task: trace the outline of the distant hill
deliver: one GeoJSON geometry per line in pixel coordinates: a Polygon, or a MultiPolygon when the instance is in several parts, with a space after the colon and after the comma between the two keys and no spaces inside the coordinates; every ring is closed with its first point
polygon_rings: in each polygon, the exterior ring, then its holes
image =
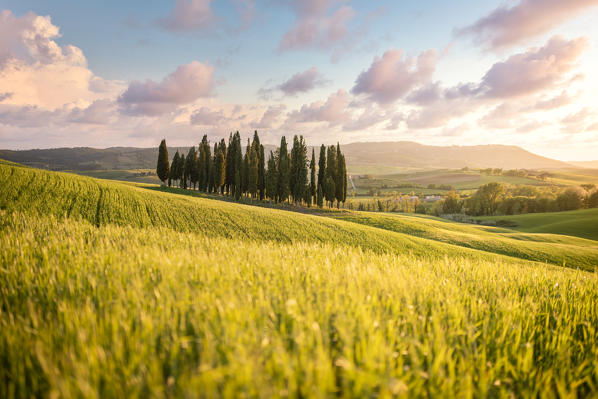
{"type": "Polygon", "coordinates": [[[566,163],[537,155],[516,146],[496,145],[461,146],[430,146],[412,142],[360,142],[342,146],[348,165],[370,165],[400,167],[429,168],[461,168],[465,167],[482,168],[527,169],[556,169],[572,166],[566,163]]]}
{"type": "MultiPolygon", "coordinates": [[[[461,168],[466,166],[474,168],[535,169],[554,169],[571,167],[571,164],[536,155],[517,146],[493,145],[469,146],[431,146],[410,142],[359,142],[341,146],[349,167],[362,166],[424,168],[461,168]]],[[[73,148],[43,149],[12,151],[14,150],[0,150],[0,158],[27,165],[50,170],[73,170],[150,169],[155,167],[158,152],[156,148],[115,147],[104,149],[97,149],[85,147],[73,148]]],[[[171,158],[177,149],[186,153],[189,147],[169,148],[171,158]]],[[[271,145],[265,145],[266,154],[275,147],[271,145]]]]}
{"type": "Polygon", "coordinates": [[[598,160],[594,161],[569,161],[568,163],[574,166],[584,168],[598,169],[598,160]]]}

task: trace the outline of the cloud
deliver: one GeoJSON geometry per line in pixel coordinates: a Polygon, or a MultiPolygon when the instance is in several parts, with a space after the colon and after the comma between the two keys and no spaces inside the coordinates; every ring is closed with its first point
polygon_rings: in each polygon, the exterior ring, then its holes
{"type": "Polygon", "coordinates": [[[86,124],[105,125],[114,121],[114,117],[116,113],[116,105],[114,101],[106,99],[95,100],[89,107],[81,109],[77,107],[73,109],[68,117],[69,122],[86,124]]]}
{"type": "Polygon", "coordinates": [[[303,49],[313,47],[328,49],[339,43],[348,36],[349,32],[348,23],[355,17],[355,12],[352,7],[345,5],[336,6],[343,0],[291,0],[291,7],[297,19],[291,28],[285,33],[278,46],[278,52],[303,49]]]}
{"type": "Polygon", "coordinates": [[[269,106],[264,113],[259,121],[254,121],[256,122],[251,123],[251,127],[255,129],[269,129],[273,127],[283,113],[287,106],[280,104],[282,105],[269,106]]]}
{"type": "Polygon", "coordinates": [[[535,104],[533,108],[537,110],[550,110],[558,108],[570,104],[573,100],[564,89],[560,94],[549,98],[540,100],[535,104]]]}
{"type": "Polygon", "coordinates": [[[199,98],[211,95],[214,86],[213,67],[193,60],[190,64],[179,66],[175,71],[158,83],[148,79],[144,82],[133,81],[126,90],[118,99],[124,113],[132,115],[145,115],[154,116],[173,111],[180,105],[190,103],[199,98]]]}
{"type": "Polygon", "coordinates": [[[39,16],[31,12],[19,17],[14,16],[11,11],[5,10],[0,13],[0,80],[3,94],[11,93],[2,97],[2,103],[51,110],[67,105],[71,106],[86,107],[94,101],[103,98],[114,96],[124,87],[123,83],[118,81],[108,81],[96,76],[87,67],[86,58],[80,49],[71,45],[60,46],[54,39],[60,36],[59,28],[53,25],[49,16],[39,16]]]}
{"type": "Polygon", "coordinates": [[[290,113],[287,122],[291,124],[298,123],[323,122],[328,122],[329,126],[336,125],[349,118],[349,114],[347,109],[351,100],[350,96],[344,89],[339,89],[338,91],[330,95],[326,101],[319,101],[308,104],[302,106],[300,110],[296,110],[290,113]]]}
{"type": "Polygon", "coordinates": [[[522,0],[517,4],[511,7],[504,5],[497,8],[471,25],[456,31],[458,36],[472,36],[477,43],[496,49],[508,47],[522,43],[529,39],[549,31],[566,20],[577,15],[590,8],[598,5],[598,0],[522,0]]]}
{"type": "Polygon", "coordinates": [[[276,87],[287,96],[292,96],[297,94],[306,92],[318,87],[325,85],[327,82],[315,66],[303,72],[297,73],[287,80],[276,87]]]}
{"type": "Polygon", "coordinates": [[[596,113],[589,108],[586,107],[578,111],[570,114],[561,119],[561,127],[564,132],[569,133],[579,133],[585,131],[590,127],[595,123],[596,113]]]}
{"type": "Polygon", "coordinates": [[[229,122],[230,118],[226,117],[223,110],[214,111],[204,106],[197,110],[192,113],[190,117],[190,122],[192,125],[209,126],[217,126],[221,125],[225,122],[229,122]]]}
{"type": "Polygon", "coordinates": [[[548,41],[546,45],[538,49],[530,49],[523,53],[513,55],[503,62],[496,63],[488,71],[483,78],[477,92],[486,97],[497,98],[507,98],[531,94],[555,85],[563,81],[565,74],[572,70],[577,60],[588,44],[588,39],[584,37],[568,40],[560,36],[555,36],[548,41]]]}
{"type": "Polygon", "coordinates": [[[215,20],[215,17],[211,9],[211,0],[176,0],[175,6],[169,15],[165,18],[158,19],[157,24],[163,28],[172,32],[194,32],[207,30],[212,27],[215,20]]]}
{"type": "Polygon", "coordinates": [[[363,94],[368,96],[372,100],[381,104],[391,103],[402,97],[414,88],[427,83],[432,76],[434,72],[436,64],[436,53],[433,49],[421,53],[416,59],[410,58],[403,58],[403,54],[401,50],[390,49],[385,52],[381,58],[376,57],[368,70],[362,72],[358,77],[352,91],[355,94],[363,94]]]}
{"type": "Polygon", "coordinates": [[[388,117],[386,113],[372,106],[365,108],[357,118],[347,121],[343,126],[343,131],[358,131],[366,129],[376,125],[386,120],[388,117]]]}

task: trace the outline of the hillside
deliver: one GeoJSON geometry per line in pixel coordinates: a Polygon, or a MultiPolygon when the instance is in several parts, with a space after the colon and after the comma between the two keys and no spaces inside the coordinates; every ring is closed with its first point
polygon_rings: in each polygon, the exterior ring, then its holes
{"type": "Polygon", "coordinates": [[[568,164],[537,155],[516,146],[494,145],[464,146],[432,146],[411,142],[361,142],[341,146],[346,157],[349,165],[371,166],[372,165],[394,167],[433,168],[461,168],[465,167],[476,168],[531,169],[553,169],[567,167],[568,164]]]}
{"type": "Polygon", "coordinates": [[[323,242],[347,245],[381,253],[409,253],[429,257],[441,257],[447,254],[488,258],[493,253],[526,259],[593,270],[598,261],[598,249],[593,242],[568,242],[524,236],[519,237],[483,235],[476,227],[459,227],[460,232],[455,231],[457,224],[416,218],[392,218],[397,222],[417,225],[408,229],[399,229],[380,225],[378,215],[356,212],[339,220],[274,209],[270,209],[192,196],[184,196],[151,190],[146,188],[73,175],[0,164],[0,185],[4,188],[0,194],[0,209],[82,218],[96,225],[115,224],[142,227],[168,227],[178,231],[202,233],[214,236],[262,241],[269,240],[288,243],[299,242],[323,242]]]}
{"type": "Polygon", "coordinates": [[[598,241],[598,208],[571,211],[546,213],[534,213],[528,214],[499,216],[483,217],[477,219],[487,221],[502,222],[507,221],[512,228],[519,231],[533,233],[553,233],[562,234],[580,237],[598,241]]]}
{"type": "MultiPolygon", "coordinates": [[[[395,171],[391,168],[461,168],[467,166],[472,168],[541,169],[555,169],[572,166],[565,163],[536,155],[516,146],[493,145],[477,146],[455,146],[447,147],[422,145],[414,142],[365,142],[341,145],[349,168],[353,173],[380,167],[380,173],[389,173],[395,171]]],[[[18,151],[0,150],[0,158],[27,165],[52,170],[103,170],[126,169],[154,169],[157,157],[157,148],[138,148],[114,147],[105,149],[83,148],[40,149],[18,151]]],[[[170,147],[171,158],[177,149],[186,153],[189,147],[170,147]]],[[[266,144],[265,149],[266,154],[276,147],[266,144]]],[[[307,151],[311,154],[311,148],[307,151]]],[[[320,153],[316,150],[316,156],[320,153]]]]}
{"type": "Polygon", "coordinates": [[[70,174],[28,168],[0,161],[0,397],[348,397],[539,397],[556,389],[564,397],[593,397],[598,383],[595,367],[598,342],[598,283],[597,274],[520,259],[566,255],[568,264],[592,269],[598,259],[593,241],[558,235],[539,235],[445,222],[436,219],[377,214],[332,212],[317,216],[241,204],[153,190],[149,186],[112,182],[70,174]]]}

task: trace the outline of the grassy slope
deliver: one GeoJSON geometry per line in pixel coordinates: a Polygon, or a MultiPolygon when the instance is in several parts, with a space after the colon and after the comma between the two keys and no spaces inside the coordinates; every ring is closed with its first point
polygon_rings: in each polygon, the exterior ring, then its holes
{"type": "Polygon", "coordinates": [[[145,189],[134,185],[94,179],[65,173],[51,172],[35,169],[0,165],[0,209],[81,218],[98,225],[113,224],[143,227],[166,227],[183,232],[196,232],[215,236],[263,241],[296,242],[323,242],[349,245],[380,253],[385,252],[402,253],[407,252],[430,257],[441,257],[447,254],[489,257],[485,253],[378,229],[373,227],[297,213],[190,196],[184,196],[145,189]]]}
{"type": "Polygon", "coordinates": [[[524,234],[516,233],[510,230],[476,226],[437,220],[438,219],[374,212],[354,212],[354,213],[336,216],[344,220],[442,242],[525,259],[583,268],[592,271],[598,263],[598,242],[579,238],[548,234],[524,234]]]}
{"type": "Polygon", "coordinates": [[[105,225],[97,227],[87,222],[0,210],[0,397],[308,397],[554,397],[593,397],[597,392],[598,380],[595,365],[598,358],[598,280],[595,274],[496,257],[486,260],[452,256],[432,261],[406,254],[376,254],[349,246],[311,243],[274,244],[148,227],[105,225]]]}
{"type": "Polygon", "coordinates": [[[513,229],[520,231],[534,233],[553,233],[581,237],[593,240],[598,240],[598,208],[563,212],[541,213],[517,215],[505,216],[481,217],[480,220],[506,220],[515,222],[518,226],[513,229]]]}
{"type": "Polygon", "coordinates": [[[445,255],[461,255],[489,257],[488,252],[592,270],[598,262],[598,249],[593,242],[573,239],[565,243],[558,237],[558,243],[550,238],[498,236],[459,224],[388,215],[357,213],[339,220],[233,203],[153,191],[134,186],[60,173],[10,166],[0,166],[0,185],[4,188],[0,194],[0,208],[16,211],[36,211],[41,214],[64,215],[83,218],[97,225],[112,223],[142,227],[155,226],[169,227],[181,232],[197,232],[223,237],[286,242],[324,242],[355,246],[381,253],[385,252],[400,253],[408,252],[429,257],[441,257],[445,255]]]}

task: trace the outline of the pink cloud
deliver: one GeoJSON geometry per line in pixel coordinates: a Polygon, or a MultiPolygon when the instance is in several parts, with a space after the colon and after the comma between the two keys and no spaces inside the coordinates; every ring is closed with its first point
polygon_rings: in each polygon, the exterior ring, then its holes
{"type": "Polygon", "coordinates": [[[221,125],[225,122],[229,122],[230,118],[226,117],[222,110],[214,111],[206,107],[201,107],[201,108],[193,112],[190,117],[190,122],[192,125],[209,126],[216,126],[221,125]]]}
{"type": "Polygon", "coordinates": [[[95,100],[88,108],[74,108],[68,117],[69,122],[88,124],[104,125],[107,124],[113,120],[112,116],[116,115],[116,104],[112,101],[107,99],[95,100]]]}
{"type": "Polygon", "coordinates": [[[277,87],[280,90],[286,95],[290,95],[290,96],[309,91],[317,87],[325,85],[327,82],[315,66],[303,72],[297,73],[277,87]]]}
{"type": "Polygon", "coordinates": [[[547,32],[564,21],[579,14],[585,10],[598,5],[598,0],[521,0],[517,5],[510,7],[503,5],[497,8],[486,16],[480,19],[473,24],[457,31],[457,35],[464,35],[473,36],[476,41],[495,49],[507,47],[524,42],[529,39],[547,32]]]}
{"type": "Polygon", "coordinates": [[[128,88],[118,99],[124,113],[135,115],[143,114],[152,116],[169,112],[175,109],[178,105],[190,103],[199,98],[210,96],[214,86],[213,67],[196,61],[179,66],[175,71],[158,83],[148,79],[144,82],[133,81],[128,88]]]}
{"type": "Polygon", "coordinates": [[[410,58],[404,59],[402,51],[391,49],[385,52],[381,58],[376,57],[367,71],[363,71],[358,77],[352,91],[355,94],[365,94],[372,100],[379,103],[391,103],[402,97],[415,87],[428,83],[434,72],[436,64],[436,53],[433,49],[421,53],[416,59],[410,58]]]}
{"type": "Polygon", "coordinates": [[[572,70],[577,60],[588,44],[588,39],[584,37],[570,40],[565,39],[561,36],[555,36],[548,41],[546,45],[538,49],[530,49],[526,52],[513,55],[503,62],[495,63],[485,75],[478,90],[486,97],[505,98],[531,94],[552,86],[562,81],[566,73],[572,70]]]}
{"type": "Polygon", "coordinates": [[[330,95],[326,101],[320,101],[305,105],[302,106],[300,110],[291,112],[286,123],[326,122],[330,125],[340,124],[339,123],[348,118],[347,108],[351,100],[349,95],[344,89],[339,89],[338,91],[330,95]]]}
{"type": "Polygon", "coordinates": [[[157,21],[160,26],[170,31],[177,32],[182,32],[201,31],[211,27],[215,19],[211,9],[211,0],[176,0],[175,7],[167,17],[157,21]]]}
{"type": "Polygon", "coordinates": [[[284,35],[279,44],[278,49],[279,52],[302,49],[310,47],[326,48],[330,48],[347,37],[349,32],[348,23],[355,17],[355,11],[350,6],[342,5],[336,9],[336,5],[343,2],[342,0],[292,0],[291,5],[297,19],[293,26],[284,35]]]}
{"type": "Polygon", "coordinates": [[[256,122],[251,123],[251,127],[255,129],[268,129],[272,128],[286,109],[286,105],[277,105],[275,106],[269,106],[264,113],[259,121],[254,121],[256,122]]]}

